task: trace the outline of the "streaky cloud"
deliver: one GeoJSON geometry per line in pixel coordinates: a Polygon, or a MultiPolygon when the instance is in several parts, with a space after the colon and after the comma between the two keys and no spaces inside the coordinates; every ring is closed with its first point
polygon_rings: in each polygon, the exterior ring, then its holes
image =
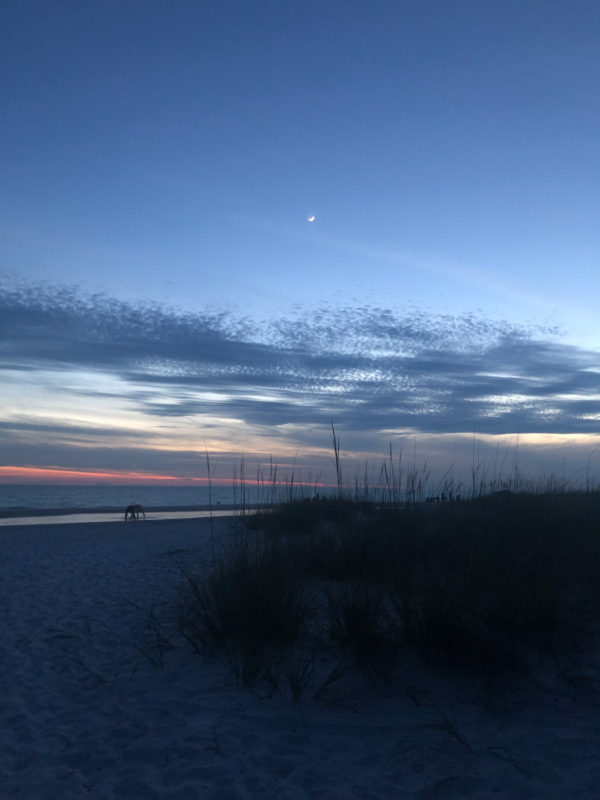
{"type": "Polygon", "coordinates": [[[412,308],[401,312],[373,306],[327,307],[261,322],[219,311],[182,312],[156,303],[129,303],[101,294],[86,295],[71,286],[5,284],[0,286],[0,361],[3,369],[25,373],[37,370],[76,371],[94,370],[118,379],[118,391],[110,383],[115,402],[128,400],[149,417],[184,417],[219,410],[220,414],[257,426],[324,425],[333,420],[346,429],[365,432],[404,427],[428,433],[478,431],[488,433],[526,432],[559,433],[595,432],[599,353],[559,342],[554,331],[489,320],[473,314],[459,316],[433,315],[412,308]]]}

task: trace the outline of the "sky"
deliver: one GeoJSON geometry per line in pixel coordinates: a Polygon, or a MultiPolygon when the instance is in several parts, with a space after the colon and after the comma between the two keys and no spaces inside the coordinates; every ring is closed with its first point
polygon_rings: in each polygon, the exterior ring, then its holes
{"type": "Polygon", "coordinates": [[[0,7],[0,202],[0,481],[191,481],[205,477],[207,452],[217,478],[227,481],[243,460],[251,471],[271,462],[313,481],[332,479],[331,425],[336,430],[348,481],[368,464],[375,470],[388,453],[439,475],[472,475],[473,467],[498,475],[514,468],[578,480],[600,471],[600,181],[600,7],[595,0],[278,1],[5,0],[0,7]]]}

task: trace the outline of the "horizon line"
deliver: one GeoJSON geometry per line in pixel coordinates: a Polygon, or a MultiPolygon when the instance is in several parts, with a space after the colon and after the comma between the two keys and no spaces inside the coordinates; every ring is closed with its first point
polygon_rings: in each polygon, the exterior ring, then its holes
{"type": "MultiPolygon", "coordinates": [[[[268,486],[273,485],[273,481],[263,480],[257,478],[234,476],[227,478],[210,476],[188,477],[129,471],[124,472],[72,470],[58,468],[22,467],[4,464],[0,469],[0,485],[13,485],[19,483],[33,485],[44,485],[148,485],[207,486],[233,486],[237,485],[268,486]]],[[[328,487],[333,484],[316,481],[292,480],[294,485],[318,487],[328,487]]],[[[285,486],[289,482],[277,480],[274,485],[285,486]]]]}

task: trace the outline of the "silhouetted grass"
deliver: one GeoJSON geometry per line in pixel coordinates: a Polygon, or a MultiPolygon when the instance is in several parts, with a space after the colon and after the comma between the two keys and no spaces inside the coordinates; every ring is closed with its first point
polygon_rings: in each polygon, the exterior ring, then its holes
{"type": "Polygon", "coordinates": [[[329,590],[327,594],[329,610],[329,626],[330,638],[339,645],[344,653],[350,656],[352,662],[375,683],[387,678],[392,665],[397,637],[389,619],[387,596],[382,586],[364,583],[356,585],[350,582],[329,590]]]}
{"type": "Polygon", "coordinates": [[[305,635],[322,648],[336,647],[342,662],[350,660],[373,680],[389,675],[395,658],[408,647],[431,661],[487,674],[524,668],[530,651],[552,654],[565,647],[577,648],[600,619],[600,492],[552,492],[500,493],[457,502],[401,504],[351,500],[340,495],[287,503],[244,521],[252,529],[207,573],[187,578],[182,628],[194,646],[217,648],[231,655],[241,681],[251,685],[273,662],[274,652],[293,677],[287,681],[295,696],[305,690],[313,661],[298,657],[305,635]]]}
{"type": "Polygon", "coordinates": [[[277,542],[251,544],[249,540],[237,538],[228,550],[207,573],[199,575],[185,574],[181,607],[181,627],[185,636],[195,649],[219,650],[226,653],[239,680],[245,685],[252,685],[262,670],[267,668],[276,651],[292,644],[297,638],[304,623],[308,606],[304,589],[285,548],[277,542]]]}

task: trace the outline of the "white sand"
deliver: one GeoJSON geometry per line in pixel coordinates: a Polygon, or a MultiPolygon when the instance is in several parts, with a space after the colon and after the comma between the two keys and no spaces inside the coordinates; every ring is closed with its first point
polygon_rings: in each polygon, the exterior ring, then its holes
{"type": "MultiPolygon", "coordinates": [[[[561,798],[596,798],[600,796],[600,720],[597,687],[598,670],[576,671],[577,686],[557,676],[565,664],[557,664],[516,688],[517,698],[491,707],[465,690],[465,685],[432,677],[423,667],[410,663],[384,695],[357,681],[353,703],[337,704],[314,699],[311,691],[297,704],[284,696],[263,699],[237,686],[224,663],[198,656],[178,636],[172,611],[180,577],[176,560],[208,555],[210,540],[207,520],[3,528],[0,532],[0,797],[33,800],[79,798],[223,798],[561,798]],[[174,645],[160,661],[148,610],[152,609],[160,630],[174,645]]],[[[225,538],[231,520],[218,520],[219,535],[225,538]]]]}

